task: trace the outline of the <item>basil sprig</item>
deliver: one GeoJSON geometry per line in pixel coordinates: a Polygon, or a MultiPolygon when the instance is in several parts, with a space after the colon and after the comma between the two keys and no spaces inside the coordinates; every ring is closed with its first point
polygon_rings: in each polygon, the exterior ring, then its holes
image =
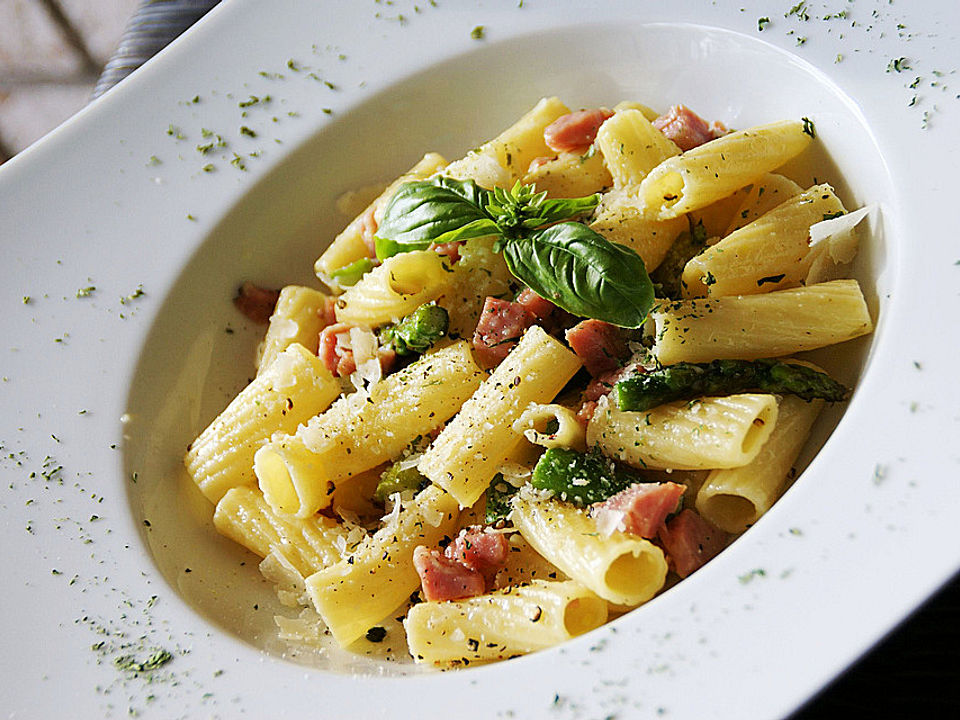
{"type": "Polygon", "coordinates": [[[442,177],[402,184],[387,207],[375,239],[378,258],[383,259],[399,253],[428,248],[431,244],[465,240],[478,237],[497,236],[494,250],[503,253],[509,271],[538,294],[574,315],[602,320],[621,327],[640,328],[654,302],[653,287],[642,260],[632,249],[613,243],[583,224],[569,221],[590,211],[599,203],[600,194],[570,199],[547,199],[545,192],[537,193],[534,186],[517,183],[509,192],[500,188],[485,190],[474,183],[442,177]]]}
{"type": "Polygon", "coordinates": [[[463,182],[440,176],[428,181],[414,181],[401,185],[388,205],[375,237],[377,258],[383,259],[403,252],[426,249],[433,243],[443,243],[497,234],[497,225],[484,209],[490,193],[470,180],[463,182]]]}

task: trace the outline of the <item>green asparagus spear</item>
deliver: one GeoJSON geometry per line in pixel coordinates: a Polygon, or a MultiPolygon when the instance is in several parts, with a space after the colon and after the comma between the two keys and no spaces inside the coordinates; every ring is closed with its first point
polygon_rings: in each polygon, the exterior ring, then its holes
{"type": "Polygon", "coordinates": [[[354,262],[341,267],[330,273],[331,277],[336,279],[342,287],[348,287],[356,284],[364,274],[370,271],[374,266],[373,261],[369,258],[362,258],[354,262]]]}
{"type": "Polygon", "coordinates": [[[399,461],[393,464],[383,473],[373,496],[380,502],[384,502],[391,494],[408,490],[417,491],[428,484],[427,478],[420,473],[415,466],[403,469],[399,461]]]}
{"type": "Polygon", "coordinates": [[[438,340],[446,334],[449,324],[448,312],[442,307],[435,305],[423,305],[395,325],[384,329],[381,334],[381,338],[392,347],[398,355],[406,355],[425,352],[438,340]]]}
{"type": "Polygon", "coordinates": [[[550,448],[543,454],[534,469],[531,482],[535,488],[553,490],[560,499],[581,507],[605,500],[635,483],[646,481],[641,476],[619,470],[612,461],[597,450],[585,454],[568,448],[550,448]]]}
{"type": "Polygon", "coordinates": [[[688,261],[706,248],[707,234],[701,220],[688,232],[681,233],[674,241],[660,265],[651,274],[651,280],[660,285],[658,296],[673,299],[681,299],[681,278],[683,270],[688,261]]]}
{"type": "Polygon", "coordinates": [[[753,360],[716,360],[709,363],[679,363],[651,372],[637,375],[618,382],[615,387],[618,407],[622,410],[643,411],[671,401],[687,400],[703,396],[720,396],[749,391],[757,391],[796,395],[808,401],[818,398],[833,402],[844,400],[847,394],[847,389],[824,373],[805,366],[771,359],[753,360]]]}

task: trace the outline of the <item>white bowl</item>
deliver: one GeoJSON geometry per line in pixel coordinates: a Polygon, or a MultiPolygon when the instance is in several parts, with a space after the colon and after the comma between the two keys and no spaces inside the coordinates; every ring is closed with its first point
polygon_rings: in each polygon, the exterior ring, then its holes
{"type": "MultiPolygon", "coordinates": [[[[550,8],[399,7],[326,9],[291,3],[236,2],[221,7],[137,75],[0,171],[5,327],[13,348],[5,365],[3,432],[8,593],[3,703],[11,714],[47,716],[57,704],[50,687],[69,694],[79,717],[109,714],[250,716],[312,712],[365,717],[446,716],[451,706],[466,717],[723,716],[774,717],[789,713],[879,638],[960,566],[949,528],[960,508],[950,480],[957,467],[957,387],[949,361],[958,341],[936,323],[958,311],[956,252],[943,233],[957,150],[945,141],[958,126],[956,99],[929,84],[946,56],[919,38],[912,76],[886,71],[887,61],[904,55],[897,45],[842,21],[777,16],[759,33],[756,20],[770,11],[610,2],[584,22],[572,1],[550,8]],[[758,524],[700,572],[627,616],[562,647],[498,665],[446,673],[339,652],[285,654],[274,638],[272,594],[249,557],[209,530],[210,507],[185,479],[179,464],[184,447],[248,379],[256,335],[229,302],[240,279],[273,285],[310,280],[312,261],[346,221],[333,208],[340,192],[394,176],[430,149],[455,157],[506,126],[544,94],[581,107],[633,99],[661,108],[678,101],[734,127],[808,115],[817,125],[815,168],[796,167],[797,178],[833,180],[848,206],[879,204],[855,267],[878,323],[875,335],[821,355],[858,387],[847,408],[822,423],[807,455],[823,445],[791,490],[758,524]],[[162,646],[174,657],[148,678],[113,666],[117,656],[144,658],[162,646]],[[921,74],[930,117],[908,106],[913,76],[921,74]],[[203,127],[225,137],[230,147],[202,155],[203,127]],[[834,45],[841,31],[858,39],[838,64],[834,45]],[[470,30],[483,23],[486,40],[471,40],[470,30]],[[245,172],[230,162],[240,152],[245,172]]],[[[901,21],[881,4],[877,28],[901,21]]]]}

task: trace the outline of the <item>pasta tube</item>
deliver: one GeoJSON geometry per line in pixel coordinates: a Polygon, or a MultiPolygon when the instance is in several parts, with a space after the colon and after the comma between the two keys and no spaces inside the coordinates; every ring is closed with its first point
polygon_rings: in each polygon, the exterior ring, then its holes
{"type": "Polygon", "coordinates": [[[257,363],[258,371],[267,367],[288,347],[295,343],[300,344],[312,353],[317,354],[320,332],[325,326],[324,314],[331,297],[319,291],[305,286],[290,285],[282,288],[274,311],[270,318],[269,324],[265,338],[259,348],[257,363]]]}
{"type": "Polygon", "coordinates": [[[738,467],[753,461],[771,434],[778,412],[778,397],[770,394],[740,394],[723,397],[708,397],[697,400],[667,403],[645,412],[622,411],[606,397],[601,399],[587,427],[587,444],[596,445],[607,455],[639,468],[666,469],[698,469],[738,467]]]}
{"type": "Polygon", "coordinates": [[[786,486],[790,469],[807,439],[811,428],[823,405],[821,400],[807,402],[797,397],[787,396],[781,400],[777,419],[770,436],[754,460],[742,467],[712,471],[707,477],[696,496],[696,508],[703,517],[726,532],[737,533],[742,532],[759,519],[781,495],[786,486]]]}
{"type": "Polygon", "coordinates": [[[801,121],[782,121],[730,133],[686,152],[663,161],[646,176],[638,188],[639,199],[649,217],[662,220],[677,217],[685,213],[702,208],[752,183],[783,164],[806,148],[812,138],[801,121]]]}
{"type": "Polygon", "coordinates": [[[419,603],[411,608],[404,623],[410,652],[417,662],[442,663],[488,661],[512,657],[553,646],[600,626],[607,620],[607,603],[575,581],[556,582],[534,580],[530,584],[502,589],[491,593],[459,601],[419,603]]]}
{"type": "Polygon", "coordinates": [[[461,341],[421,359],[374,385],[369,391],[358,391],[337,401],[326,413],[312,419],[294,433],[277,437],[258,451],[254,458],[254,469],[265,497],[271,506],[280,512],[306,517],[330,505],[335,487],[351,477],[396,457],[417,437],[426,435],[449,419],[480,384],[484,375],[474,362],[467,342],[461,341]]]}
{"type": "Polygon", "coordinates": [[[342,555],[337,546],[344,544],[348,531],[333,519],[318,515],[301,519],[278,514],[267,504],[259,490],[254,487],[237,487],[227,492],[217,505],[213,520],[218,532],[263,558],[272,553],[283,557],[302,576],[307,576],[340,560],[342,555]]]}
{"type": "Polygon", "coordinates": [[[516,347],[467,401],[420,459],[418,467],[421,473],[455,497],[462,507],[472,506],[486,490],[497,471],[523,437],[511,427],[531,402],[550,402],[582,365],[578,358],[562,344],[535,325],[528,329],[516,347]]]}
{"type": "Polygon", "coordinates": [[[602,536],[595,521],[583,511],[554,499],[545,499],[525,489],[513,499],[512,521],[526,541],[545,558],[569,576],[604,599],[619,605],[636,606],[650,599],[663,587],[667,571],[667,564],[661,549],[646,539],[615,530],[608,536],[602,536]]]}
{"type": "Polygon", "coordinates": [[[585,432],[574,411],[570,408],[556,404],[531,403],[521,414],[513,426],[514,431],[521,433],[531,443],[548,448],[558,447],[585,450],[585,432]],[[552,423],[556,423],[556,429],[551,431],[547,427],[552,423]]]}
{"type": "Polygon", "coordinates": [[[640,184],[650,171],[666,159],[680,154],[680,149],[649,121],[640,109],[624,108],[605,121],[597,133],[596,143],[612,176],[615,189],[640,184]]]}
{"type": "Polygon", "coordinates": [[[439,488],[432,486],[423,490],[410,502],[400,506],[395,516],[347,557],[334,565],[306,578],[306,586],[315,607],[340,645],[345,648],[363,635],[367,630],[399,607],[421,583],[413,562],[413,552],[417,545],[436,546],[442,538],[453,534],[459,511],[455,500],[439,488]]]}
{"type": "Polygon", "coordinates": [[[724,237],[752,222],[762,215],[803,191],[802,187],[792,180],[780,174],[770,173],[754,183],[742,195],[742,199],[727,228],[722,234],[724,237]]]}
{"type": "Polygon", "coordinates": [[[685,216],[662,221],[651,219],[644,215],[642,209],[627,190],[613,190],[605,195],[590,224],[590,228],[610,241],[630,248],[642,258],[646,269],[651,272],[660,265],[672,244],[681,233],[688,229],[689,224],[685,216]]]}
{"type": "Polygon", "coordinates": [[[285,350],[246,387],[188,448],[184,461],[188,473],[211,502],[217,503],[230,488],[256,483],[253,471],[254,455],[274,432],[293,432],[299,424],[324,411],[340,393],[340,386],[320,360],[299,344],[293,344],[285,350]]]}
{"type": "Polygon", "coordinates": [[[811,257],[809,241],[810,226],[828,217],[846,213],[845,209],[830,185],[815,186],[787,200],[693,258],[687,263],[682,276],[685,297],[758,294],[799,285],[808,273],[811,257]]]}
{"type": "Polygon", "coordinates": [[[851,278],[762,294],[664,303],[650,314],[656,325],[654,351],[659,362],[666,365],[681,362],[705,362],[716,359],[752,359],[778,357],[846,341],[872,332],[873,324],[858,282],[851,278]]]}
{"type": "Polygon", "coordinates": [[[451,281],[451,271],[440,255],[431,250],[402,253],[389,258],[380,265],[364,275],[356,284],[346,290],[336,303],[336,316],[338,321],[352,325],[373,328],[391,322],[396,322],[408,315],[424,304],[437,299],[444,293],[451,281]]]}
{"type": "Polygon", "coordinates": [[[522,179],[522,184],[535,185],[538,191],[546,191],[550,197],[561,198],[582,197],[604,190],[612,185],[613,180],[600,154],[582,155],[574,153],[567,152],[559,154],[556,158],[541,163],[530,169],[522,179]]]}

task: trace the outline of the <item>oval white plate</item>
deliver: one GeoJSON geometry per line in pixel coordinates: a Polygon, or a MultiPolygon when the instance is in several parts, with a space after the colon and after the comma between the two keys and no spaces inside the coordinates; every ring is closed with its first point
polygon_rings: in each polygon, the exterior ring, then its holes
{"type": "Polygon", "coordinates": [[[610,2],[587,16],[573,3],[393,3],[343,9],[235,0],[222,6],[134,77],[0,170],[0,232],[8,355],[2,369],[6,599],[2,705],[11,716],[50,716],[67,696],[75,716],[258,716],[323,712],[323,716],[404,717],[409,715],[485,717],[780,716],[789,713],[887,631],[960,566],[950,530],[960,508],[951,480],[957,469],[958,390],[951,366],[960,254],[948,239],[948,199],[956,193],[958,111],[949,54],[931,33],[959,18],[951,3],[928,3],[922,12],[869,3],[842,4],[848,17],[754,4],[727,10],[698,3],[610,2]],[[181,449],[245,381],[256,333],[229,306],[235,284],[244,277],[272,285],[307,280],[313,259],[344,222],[332,206],[340,192],[394,175],[431,148],[452,156],[494,134],[546,93],[586,106],[632,98],[660,108],[679,100],[734,127],[805,114],[815,120],[829,171],[851,203],[881,205],[856,268],[879,319],[876,335],[844,351],[864,372],[846,414],[796,485],[766,517],[704,570],[635,612],[564,647],[494,666],[410,677],[363,657],[344,664],[340,656],[282,659],[272,639],[270,593],[234,549],[202,528],[209,511],[178,478],[181,449]],[[153,672],[135,670],[161,648],[173,657],[153,672]]]}

